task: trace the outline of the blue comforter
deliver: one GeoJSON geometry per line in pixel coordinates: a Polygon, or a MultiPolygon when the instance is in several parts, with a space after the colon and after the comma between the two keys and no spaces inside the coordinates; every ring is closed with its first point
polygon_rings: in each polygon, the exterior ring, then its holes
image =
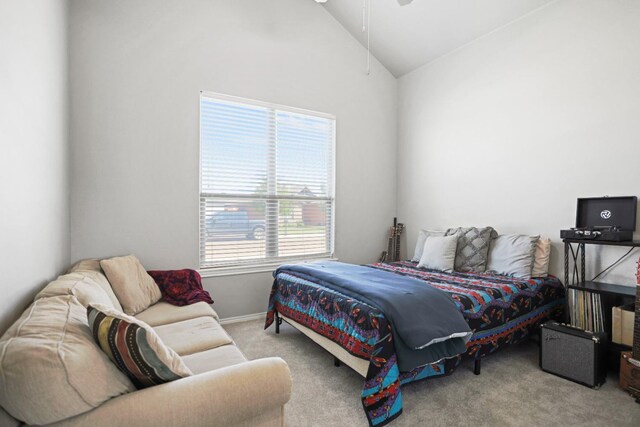
{"type": "Polygon", "coordinates": [[[448,294],[419,280],[364,266],[327,261],[323,262],[279,266],[274,275],[284,271],[310,279],[317,283],[381,310],[392,325],[399,367],[401,371],[409,371],[418,366],[456,356],[466,351],[466,344],[472,336],[472,332],[462,314],[448,294]]]}

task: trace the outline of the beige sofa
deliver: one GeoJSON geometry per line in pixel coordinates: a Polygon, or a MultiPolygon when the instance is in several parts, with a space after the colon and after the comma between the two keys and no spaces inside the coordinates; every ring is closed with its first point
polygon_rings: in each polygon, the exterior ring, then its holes
{"type": "Polygon", "coordinates": [[[122,307],[97,263],[79,263],[69,272],[48,285],[36,296],[34,302],[0,339],[0,426],[37,425],[98,427],[103,426],[284,426],[284,405],[290,399],[291,379],[287,364],[281,358],[268,358],[248,361],[221,326],[214,310],[204,302],[179,308],[160,301],[135,317],[151,325],[166,345],[178,353],[194,375],[172,382],[136,391],[132,383],[106,356],[94,342],[88,326],[86,308],[89,303],[102,303],[121,311],[122,307]]]}

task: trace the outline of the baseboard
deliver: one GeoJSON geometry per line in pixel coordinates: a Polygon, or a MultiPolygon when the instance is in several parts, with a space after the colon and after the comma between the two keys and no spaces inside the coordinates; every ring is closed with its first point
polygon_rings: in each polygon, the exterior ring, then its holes
{"type": "Polygon", "coordinates": [[[220,324],[224,325],[227,324],[243,322],[248,321],[262,319],[260,318],[264,319],[266,315],[266,312],[261,312],[263,313],[258,313],[240,316],[231,317],[222,319],[220,319],[220,324]]]}

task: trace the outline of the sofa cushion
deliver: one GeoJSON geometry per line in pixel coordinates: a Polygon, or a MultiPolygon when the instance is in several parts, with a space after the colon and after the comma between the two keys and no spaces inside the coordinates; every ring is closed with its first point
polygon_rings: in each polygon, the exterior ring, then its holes
{"type": "Polygon", "coordinates": [[[0,405],[12,416],[29,424],[48,424],[92,410],[111,398],[135,390],[134,385],[108,358],[93,341],[88,325],[85,307],[71,294],[37,299],[9,329],[0,339],[0,405]]]}
{"type": "Polygon", "coordinates": [[[247,360],[243,353],[234,345],[228,344],[209,350],[182,357],[184,362],[194,374],[198,374],[229,366],[246,362],[247,360]]]}
{"type": "Polygon", "coordinates": [[[137,314],[135,317],[153,327],[192,319],[199,317],[204,317],[208,316],[218,320],[218,314],[205,302],[200,302],[190,305],[178,307],[162,301],[151,306],[145,310],[137,314]]]}
{"type": "Polygon", "coordinates": [[[100,259],[84,259],[77,262],[71,267],[69,268],[68,273],[80,271],[92,271],[102,273],[104,273],[100,265],[100,259]]]}
{"type": "Polygon", "coordinates": [[[144,323],[132,317],[103,305],[97,304],[90,306],[87,310],[89,324],[95,341],[117,367],[129,377],[138,388],[143,388],[168,382],[193,375],[191,371],[186,367],[180,357],[163,343],[153,329],[144,323]]]}
{"type": "Polygon", "coordinates": [[[72,273],[65,274],[49,284],[41,291],[36,295],[35,299],[64,295],[74,295],[82,305],[86,307],[92,303],[104,304],[122,312],[122,307],[115,295],[106,277],[101,272],[78,270],[72,273]]]}
{"type": "Polygon", "coordinates": [[[9,415],[9,414],[0,407],[0,426],[5,427],[19,427],[22,423],[9,415]]]}
{"type": "Polygon", "coordinates": [[[77,262],[68,270],[68,273],[75,273],[73,272],[83,273],[88,276],[94,278],[99,285],[104,289],[113,303],[115,309],[122,311],[122,307],[100,265],[100,259],[85,259],[77,262]]]}
{"type": "Polygon", "coordinates": [[[161,299],[161,294],[160,290],[152,277],[148,274],[139,261],[133,254],[128,256],[118,257],[100,261],[100,264],[126,314],[134,315],[144,310],[161,299]]]}
{"type": "Polygon", "coordinates": [[[182,356],[191,354],[215,348],[224,345],[233,343],[231,338],[215,319],[207,316],[155,327],[154,329],[165,344],[182,356]]]}

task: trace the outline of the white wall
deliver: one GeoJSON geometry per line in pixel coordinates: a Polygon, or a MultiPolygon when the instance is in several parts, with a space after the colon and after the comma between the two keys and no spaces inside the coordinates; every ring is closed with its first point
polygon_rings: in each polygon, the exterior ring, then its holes
{"type": "Polygon", "coordinates": [[[64,269],[69,262],[69,219],[67,111],[67,5],[65,0],[0,0],[0,261],[0,335],[23,311],[40,288],[64,269]]]}
{"type": "MultiPolygon", "coordinates": [[[[335,114],[337,118],[337,182],[336,255],[345,261],[358,263],[373,262],[385,246],[386,231],[395,213],[396,163],[396,80],[375,60],[370,77],[365,75],[365,50],[321,6],[312,1],[288,0],[203,0],[173,1],[142,0],[98,1],[72,0],[70,16],[72,145],[71,258],[104,257],[135,252],[147,268],[198,268],[198,95],[202,89],[335,114]]],[[[212,294],[221,318],[265,311],[272,280],[269,273],[205,279],[205,286],[212,294]]]]}
{"type": "MultiPolygon", "coordinates": [[[[408,224],[408,247],[413,248],[417,229],[472,225],[492,225],[501,233],[541,233],[554,239],[553,273],[560,274],[562,270],[559,230],[574,225],[576,197],[611,195],[638,195],[640,191],[640,134],[638,126],[640,115],[640,2],[628,0],[561,0],[531,14],[399,79],[398,217],[408,224]]],[[[631,260],[607,276],[605,280],[634,284],[634,264],[631,260]]],[[[588,277],[623,252],[608,247],[588,270],[588,277]]]]}

